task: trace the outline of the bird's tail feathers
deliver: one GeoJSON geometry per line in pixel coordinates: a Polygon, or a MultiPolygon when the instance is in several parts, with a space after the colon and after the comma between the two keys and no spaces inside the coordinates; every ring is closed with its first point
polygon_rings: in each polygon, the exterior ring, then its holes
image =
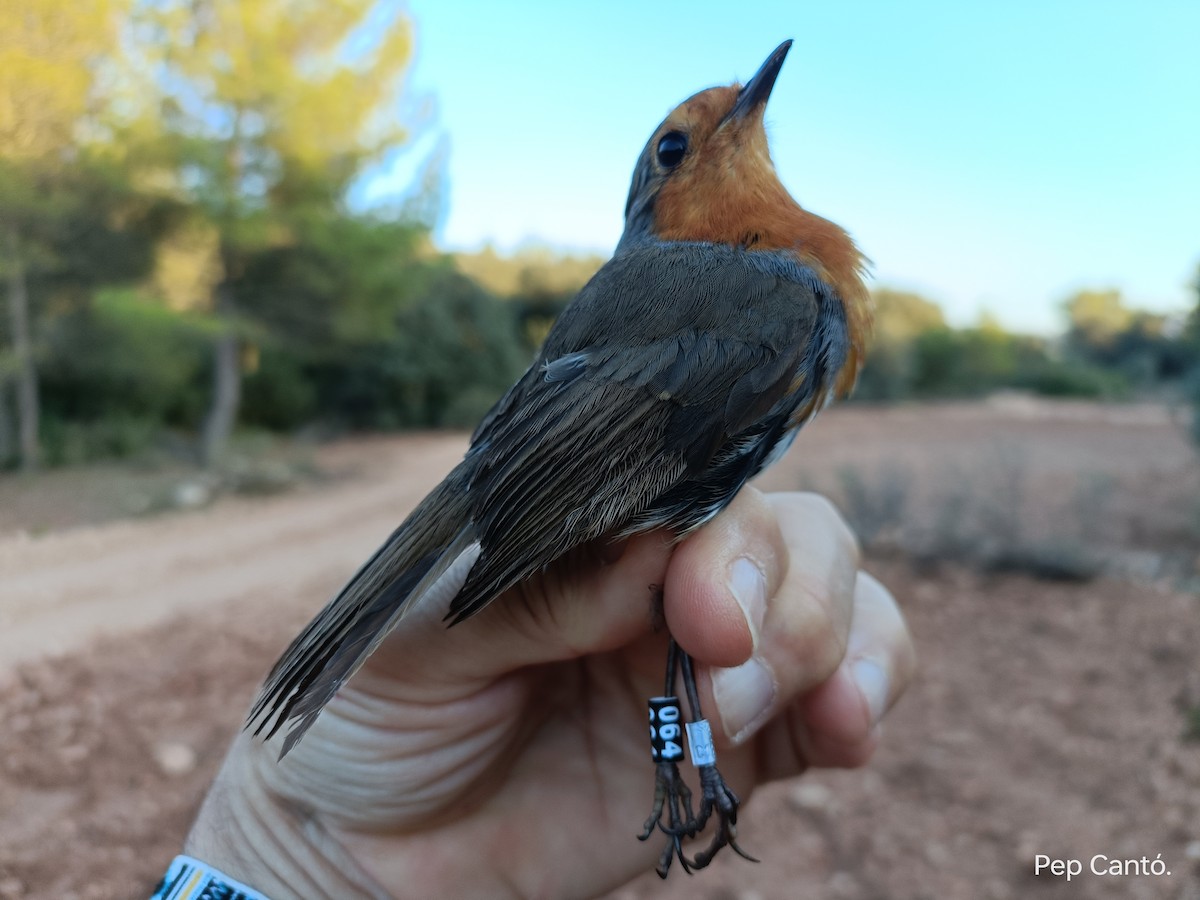
{"type": "Polygon", "coordinates": [[[254,733],[269,741],[286,723],[293,722],[283,741],[280,759],[298,742],[343,683],[352,676],[403,616],[429,596],[439,596],[461,585],[480,550],[471,525],[463,523],[464,516],[449,514],[459,497],[435,490],[387,540],[289,646],[272,669],[248,717],[247,727],[254,725],[254,733]]]}

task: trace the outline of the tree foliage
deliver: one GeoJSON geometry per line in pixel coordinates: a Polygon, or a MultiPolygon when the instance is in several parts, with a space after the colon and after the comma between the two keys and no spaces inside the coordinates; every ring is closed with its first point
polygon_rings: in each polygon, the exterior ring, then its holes
{"type": "Polygon", "coordinates": [[[194,217],[192,233],[210,233],[211,312],[223,324],[214,341],[212,403],[203,428],[202,458],[209,463],[219,458],[237,421],[244,360],[255,352],[250,343],[263,326],[246,273],[259,265],[256,257],[304,241],[297,233],[311,217],[339,207],[351,183],[366,165],[405,140],[399,116],[399,96],[411,54],[411,29],[398,7],[373,0],[342,0],[338,2],[263,0],[194,3],[190,0],[141,0],[134,8],[132,34],[139,69],[156,71],[153,126],[141,129],[158,151],[153,155],[166,182],[186,201],[194,217]]]}
{"type": "Polygon", "coordinates": [[[99,70],[116,48],[118,0],[103,0],[82,6],[57,0],[31,0],[25,3],[0,5],[0,273],[3,277],[7,310],[5,344],[0,354],[0,464],[17,452],[23,469],[36,469],[40,457],[41,403],[38,370],[40,300],[31,283],[47,270],[60,268],[60,251],[73,245],[62,239],[64,225],[79,209],[78,201],[62,183],[80,157],[77,144],[92,116],[99,70]],[[10,393],[17,413],[17,427],[10,425],[10,393]]]}
{"type": "Polygon", "coordinates": [[[1193,350],[1169,317],[1129,307],[1118,289],[1080,291],[1069,297],[1063,305],[1068,321],[1065,345],[1068,353],[1084,362],[1119,372],[1134,385],[1149,386],[1164,380],[1177,380],[1185,375],[1193,357],[1193,350]]]}
{"type": "Polygon", "coordinates": [[[524,342],[531,352],[541,345],[554,321],[573,297],[604,263],[604,258],[594,254],[584,255],[565,254],[544,246],[528,246],[509,256],[501,255],[490,245],[475,253],[459,253],[454,256],[457,268],[494,294],[507,299],[515,308],[524,342]]]}
{"type": "Polygon", "coordinates": [[[314,413],[339,426],[382,428],[469,425],[490,406],[530,359],[519,338],[517,311],[456,270],[451,261],[429,252],[425,233],[416,226],[371,217],[311,219],[299,233],[304,240],[258,256],[245,275],[246,289],[259,311],[265,331],[259,369],[247,378],[247,421],[274,427],[299,425],[314,413]]]}
{"type": "Polygon", "coordinates": [[[861,398],[876,400],[895,400],[912,394],[916,363],[915,342],[921,334],[946,327],[941,308],[916,294],[879,287],[873,293],[875,308],[875,324],[868,364],[861,375],[857,391],[861,398]]]}
{"type": "Polygon", "coordinates": [[[83,5],[63,0],[25,0],[0,5],[0,160],[7,166],[22,166],[27,173],[61,168],[67,161],[94,99],[97,63],[115,50],[118,36],[118,13],[124,9],[119,0],[96,0],[83,5]]]}

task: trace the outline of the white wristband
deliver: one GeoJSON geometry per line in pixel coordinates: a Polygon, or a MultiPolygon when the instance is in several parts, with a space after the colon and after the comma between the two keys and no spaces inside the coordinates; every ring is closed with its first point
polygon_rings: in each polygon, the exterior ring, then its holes
{"type": "Polygon", "coordinates": [[[150,900],[201,900],[205,898],[219,898],[223,900],[270,900],[265,895],[227,876],[205,863],[189,856],[179,855],[173,860],[150,900]]]}

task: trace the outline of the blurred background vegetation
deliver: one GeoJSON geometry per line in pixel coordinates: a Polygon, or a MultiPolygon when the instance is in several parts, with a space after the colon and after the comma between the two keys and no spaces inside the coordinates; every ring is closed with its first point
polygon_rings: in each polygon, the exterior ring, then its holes
{"type": "MultiPolygon", "coordinates": [[[[239,3],[28,0],[0,6],[0,465],[27,470],[163,450],[211,467],[222,459],[237,429],[284,433],[471,426],[528,362],[559,311],[603,261],[534,247],[514,255],[441,253],[431,242],[440,176],[436,154],[418,173],[409,194],[387,207],[357,210],[346,196],[368,168],[412,138],[396,118],[413,49],[411,27],[400,12],[381,22],[374,0],[348,0],[335,4],[248,0],[239,3]]],[[[1200,406],[1200,313],[1170,318],[1131,308],[1117,291],[1100,286],[1062,299],[1063,333],[1052,338],[1008,333],[988,316],[972,327],[951,328],[934,302],[879,286],[876,342],[856,397],[873,402],[975,397],[1006,388],[1059,397],[1115,398],[1166,397],[1200,406]]]]}

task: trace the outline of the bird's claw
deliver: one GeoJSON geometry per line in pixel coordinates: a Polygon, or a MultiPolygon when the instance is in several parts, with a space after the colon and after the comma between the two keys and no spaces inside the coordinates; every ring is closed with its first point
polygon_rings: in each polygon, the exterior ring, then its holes
{"type": "Polygon", "coordinates": [[[677,857],[685,872],[691,872],[692,864],[683,853],[682,839],[696,835],[700,827],[692,809],[692,793],[683,779],[675,762],[658,762],[656,768],[654,804],[650,815],[644,824],[644,830],[639,836],[639,840],[648,840],[657,829],[669,837],[656,869],[661,878],[666,878],[673,859],[677,857]]]}
{"type": "Polygon", "coordinates": [[[702,830],[709,818],[715,815],[717,822],[716,832],[707,848],[699,853],[690,861],[691,867],[698,870],[707,867],[723,847],[728,846],[745,859],[754,862],[759,861],[741,849],[736,840],[736,824],[740,800],[728,786],[714,765],[699,766],[702,789],[702,798],[696,831],[702,830]]]}
{"type": "Polygon", "coordinates": [[[675,763],[657,763],[654,807],[639,838],[646,841],[657,829],[669,837],[656,868],[657,875],[665,879],[674,859],[678,858],[685,872],[702,869],[708,866],[723,847],[728,846],[745,859],[755,863],[759,861],[744,851],[736,841],[736,824],[740,800],[724,780],[714,765],[699,766],[702,793],[699,815],[692,815],[692,793],[683,780],[675,763]],[[683,853],[682,839],[694,837],[704,829],[710,818],[716,818],[716,831],[708,847],[690,859],[683,853]]]}

